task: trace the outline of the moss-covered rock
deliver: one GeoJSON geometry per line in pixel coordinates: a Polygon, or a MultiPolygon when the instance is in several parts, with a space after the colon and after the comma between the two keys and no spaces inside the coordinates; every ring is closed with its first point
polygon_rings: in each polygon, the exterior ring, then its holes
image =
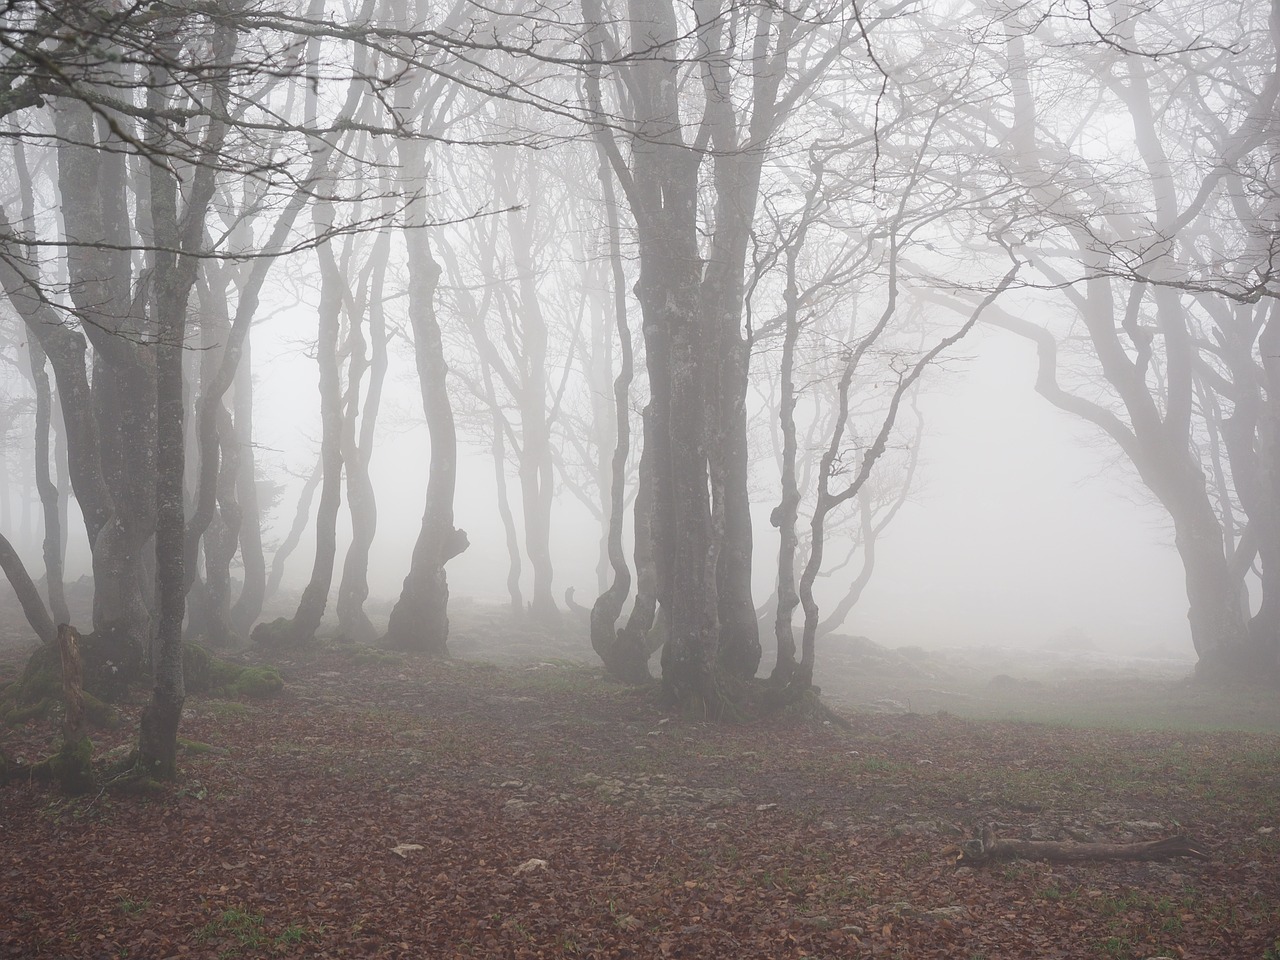
{"type": "MultiPolygon", "coordinates": [[[[0,719],[12,726],[47,717],[63,700],[61,661],[57,650],[48,646],[41,646],[32,653],[20,678],[0,692],[0,719]]],[[[93,726],[103,729],[113,729],[119,726],[120,720],[118,713],[107,701],[121,693],[115,682],[103,682],[104,670],[102,664],[95,670],[90,670],[86,656],[84,700],[87,720],[93,726]]],[[[87,645],[82,643],[82,656],[87,645]]]]}
{"type": "Polygon", "coordinates": [[[252,698],[264,698],[278,693],[283,687],[283,680],[275,668],[236,665],[215,657],[199,645],[189,643],[184,645],[184,671],[186,690],[191,693],[200,693],[232,699],[243,697],[252,698]]]}
{"type": "Polygon", "coordinates": [[[45,698],[33,703],[23,703],[19,701],[6,699],[0,700],[0,718],[7,724],[14,726],[22,725],[32,720],[43,719],[51,713],[56,705],[55,701],[49,698],[45,698]]]}
{"type": "MultiPolygon", "coordinates": [[[[283,682],[276,668],[238,665],[219,659],[200,646],[189,643],[184,645],[184,667],[186,687],[189,692],[233,699],[244,698],[257,699],[271,696],[283,689],[283,682]]],[[[63,702],[61,664],[57,651],[43,645],[32,653],[20,678],[0,691],[0,722],[15,725],[49,717],[63,702]]],[[[94,675],[86,666],[84,699],[86,720],[96,729],[117,729],[121,722],[119,714],[109,701],[121,692],[113,682],[90,687],[89,680],[94,675]]]]}
{"type": "Polygon", "coordinates": [[[259,623],[251,632],[250,636],[251,642],[257,645],[271,649],[287,646],[294,642],[295,636],[292,618],[280,617],[268,622],[259,623]]]}
{"type": "Polygon", "coordinates": [[[77,740],[66,742],[55,754],[31,766],[30,771],[33,777],[55,783],[66,793],[73,795],[89,793],[95,786],[92,764],[93,744],[89,737],[81,737],[77,740]]]}
{"type": "Polygon", "coordinates": [[[121,724],[121,719],[117,710],[111,705],[99,699],[90,693],[84,693],[85,717],[90,725],[100,729],[113,730],[118,728],[121,724]]]}
{"type": "Polygon", "coordinates": [[[254,699],[270,697],[280,692],[283,688],[283,681],[275,667],[246,667],[241,669],[239,676],[223,688],[230,699],[243,697],[254,699]]]}
{"type": "MultiPolygon", "coordinates": [[[[40,645],[32,653],[19,678],[0,692],[0,719],[7,723],[16,724],[47,716],[52,708],[63,701],[63,664],[56,646],[40,645]]],[[[110,650],[93,633],[79,637],[79,652],[83,669],[84,692],[88,721],[96,726],[110,728],[119,723],[119,718],[109,704],[119,699],[138,676],[138,669],[116,663],[110,650]]]]}
{"type": "Polygon", "coordinates": [[[35,650],[29,659],[20,678],[6,686],[0,694],[0,717],[6,724],[17,725],[47,716],[62,696],[61,683],[61,667],[56,650],[45,645],[35,650]]]}

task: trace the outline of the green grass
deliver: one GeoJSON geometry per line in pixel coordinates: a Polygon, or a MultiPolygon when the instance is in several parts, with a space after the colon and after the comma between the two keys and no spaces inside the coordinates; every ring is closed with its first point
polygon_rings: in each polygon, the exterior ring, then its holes
{"type": "Polygon", "coordinates": [[[221,948],[217,954],[219,958],[232,958],[240,956],[257,956],[278,952],[284,948],[308,942],[316,937],[320,932],[298,924],[290,924],[279,933],[273,935],[266,930],[265,916],[242,906],[227,908],[217,918],[195,930],[194,937],[197,944],[202,945],[216,942],[221,948]]]}
{"type": "Polygon", "coordinates": [[[151,905],[151,901],[148,899],[137,900],[126,897],[119,897],[118,904],[120,910],[127,915],[132,916],[136,916],[146,911],[151,905]]]}

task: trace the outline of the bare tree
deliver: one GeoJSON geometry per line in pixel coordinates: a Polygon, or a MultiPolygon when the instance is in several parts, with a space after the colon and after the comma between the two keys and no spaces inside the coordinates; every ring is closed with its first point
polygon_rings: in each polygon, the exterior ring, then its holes
{"type": "Polygon", "coordinates": [[[1084,46],[1061,43],[1077,36],[1080,25],[1055,18],[1009,18],[1005,30],[1011,98],[1004,112],[989,119],[1011,148],[1000,159],[1027,192],[1029,207],[1019,228],[1042,284],[1059,292],[1084,327],[1096,376],[1106,393],[1059,383],[1065,342],[1050,325],[995,311],[991,321],[1036,342],[1041,362],[1037,390],[1057,406],[1092,422],[1121,450],[1173,522],[1174,542],[1185,569],[1191,638],[1205,670],[1250,674],[1261,663],[1280,664],[1277,632],[1267,625],[1273,607],[1264,599],[1265,617],[1251,623],[1241,588],[1251,549],[1237,555],[1242,532],[1228,519],[1230,507],[1218,496],[1229,484],[1210,486],[1207,429],[1221,434],[1239,502],[1261,555],[1277,492],[1258,482],[1258,455],[1269,443],[1257,385],[1265,382],[1265,317],[1251,307],[1270,286],[1274,270],[1273,192],[1252,173],[1275,156],[1264,130],[1280,88],[1273,23],[1263,57],[1223,57],[1220,53],[1260,23],[1261,9],[1215,10],[1207,35],[1188,36],[1182,16],[1189,6],[1124,14],[1114,11],[1090,24],[1084,46]],[[1116,170],[1092,154],[1087,143],[1099,120],[1067,114],[1044,80],[1063,60],[1085,66],[1092,114],[1133,133],[1133,151],[1116,170]],[[1219,391],[1227,408],[1207,400],[1207,389],[1219,391]]]}

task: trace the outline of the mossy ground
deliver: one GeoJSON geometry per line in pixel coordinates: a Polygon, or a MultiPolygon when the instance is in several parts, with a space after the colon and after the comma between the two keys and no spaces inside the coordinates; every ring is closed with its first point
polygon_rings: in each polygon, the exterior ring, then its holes
{"type": "MultiPolygon", "coordinates": [[[[283,681],[275,667],[236,664],[217,658],[198,645],[189,643],[184,646],[184,668],[188,692],[230,699],[256,699],[275,695],[283,689],[283,681]]],[[[0,691],[0,723],[19,725],[51,716],[61,706],[63,698],[61,666],[57,651],[50,647],[40,646],[31,654],[21,676],[0,691]]],[[[89,686],[93,679],[102,677],[102,670],[86,671],[86,687],[84,694],[87,721],[93,728],[110,730],[120,726],[119,710],[104,698],[118,699],[122,692],[113,684],[89,686]]]]}

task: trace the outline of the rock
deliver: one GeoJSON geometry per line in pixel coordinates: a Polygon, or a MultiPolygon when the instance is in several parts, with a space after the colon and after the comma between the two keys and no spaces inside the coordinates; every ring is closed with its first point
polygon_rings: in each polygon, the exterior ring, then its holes
{"type": "Polygon", "coordinates": [[[947,919],[954,919],[967,916],[969,910],[961,905],[954,905],[931,908],[924,908],[904,901],[894,903],[888,907],[888,911],[895,915],[903,918],[936,921],[947,919]]]}
{"type": "Polygon", "coordinates": [[[968,909],[962,905],[953,905],[951,906],[939,907],[931,909],[922,914],[923,918],[931,920],[958,919],[968,915],[968,909]]]}
{"type": "Polygon", "coordinates": [[[825,916],[812,916],[808,917],[796,917],[793,922],[797,925],[819,930],[829,930],[835,928],[835,922],[832,918],[825,916]]]}

